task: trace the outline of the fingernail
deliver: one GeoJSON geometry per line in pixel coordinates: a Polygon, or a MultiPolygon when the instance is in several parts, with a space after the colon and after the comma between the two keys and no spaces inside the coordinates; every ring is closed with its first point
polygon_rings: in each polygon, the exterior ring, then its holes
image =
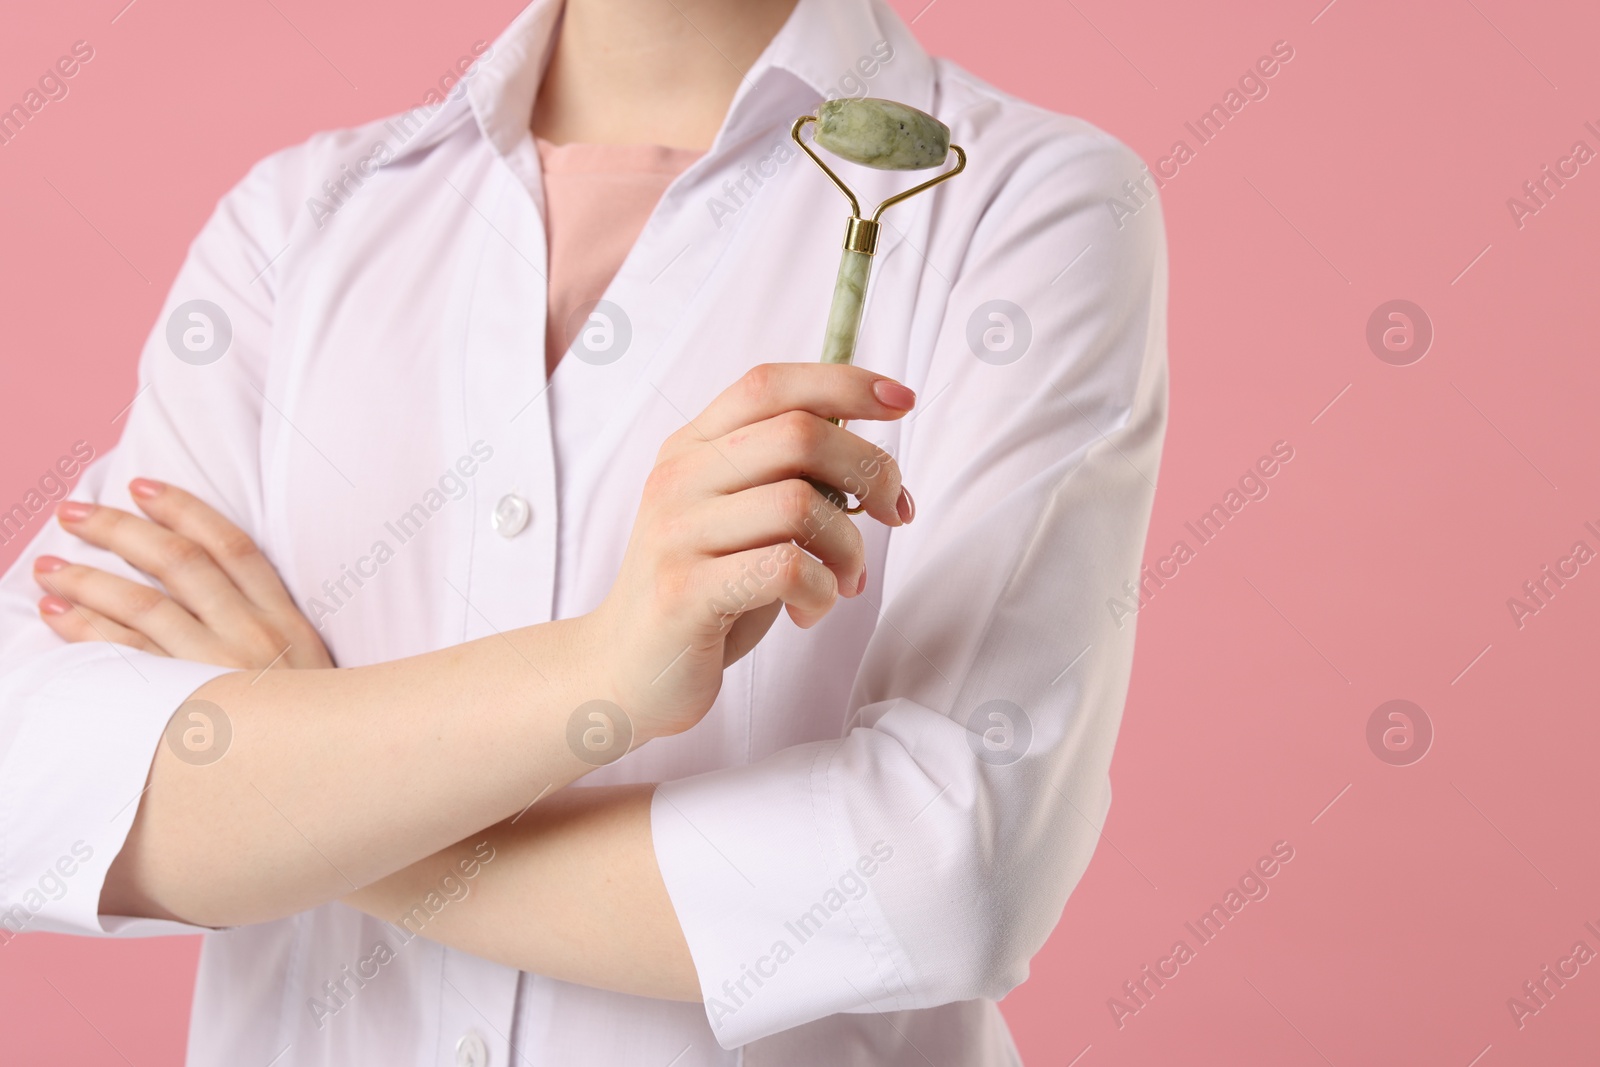
{"type": "Polygon", "coordinates": [[[896,504],[897,513],[903,523],[910,523],[915,515],[915,504],[908,490],[903,487],[896,504]]]}
{"type": "Polygon", "coordinates": [[[52,573],[61,569],[67,565],[66,561],[57,557],[45,555],[37,558],[34,563],[34,570],[38,573],[52,573]]]}
{"type": "Polygon", "coordinates": [[[900,410],[909,410],[915,406],[915,393],[904,385],[889,379],[879,379],[873,385],[873,392],[877,399],[886,406],[900,410]]]}
{"type": "Polygon", "coordinates": [[[130,492],[136,497],[144,499],[150,499],[159,495],[166,487],[164,483],[140,477],[130,481],[130,492]]]}
{"type": "Polygon", "coordinates": [[[39,601],[39,609],[42,614],[56,616],[64,614],[71,610],[70,603],[59,597],[51,595],[43,598],[39,601]]]}
{"type": "Polygon", "coordinates": [[[57,513],[61,520],[68,522],[82,521],[91,515],[95,509],[95,505],[89,503],[76,501],[67,501],[58,506],[57,513]]]}
{"type": "Polygon", "coordinates": [[[861,595],[865,588],[867,583],[867,573],[865,567],[860,575],[856,591],[857,596],[861,595]]]}

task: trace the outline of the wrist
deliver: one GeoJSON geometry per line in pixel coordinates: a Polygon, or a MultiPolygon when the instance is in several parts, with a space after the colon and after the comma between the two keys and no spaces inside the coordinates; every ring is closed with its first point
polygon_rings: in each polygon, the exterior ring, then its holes
{"type": "Polygon", "coordinates": [[[576,757],[593,768],[606,765],[665,733],[648,709],[648,686],[641,686],[627,666],[631,659],[622,632],[606,602],[590,612],[561,622],[568,627],[573,670],[569,710],[565,726],[568,747],[576,757]]]}
{"type": "Polygon", "coordinates": [[[686,694],[679,682],[686,661],[695,658],[689,648],[675,642],[668,627],[613,595],[588,614],[572,620],[582,702],[609,703],[612,715],[623,718],[632,737],[630,751],[656,739],[681,733],[695,724],[709,705],[709,699],[701,707],[700,694],[686,694]]]}

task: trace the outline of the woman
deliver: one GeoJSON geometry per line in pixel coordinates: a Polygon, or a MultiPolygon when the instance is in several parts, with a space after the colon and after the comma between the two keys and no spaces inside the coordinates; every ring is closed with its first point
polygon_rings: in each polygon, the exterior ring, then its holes
{"type": "MultiPolygon", "coordinates": [[[[315,139],[266,159],[225,199],[194,245],[141,362],[141,388],[118,451],[96,465],[5,581],[0,634],[0,867],[7,928],[127,935],[206,931],[190,1039],[190,1064],[627,1064],[1015,1062],[995,1001],[1021,980],[1090,857],[1109,802],[1108,765],[1127,685],[1134,627],[1116,611],[1137,574],[1165,417],[1164,248],[1158,207],[1114,223],[1104,204],[1142,173],[1134,156],[1100,131],[1013,100],[925,52],[879,0],[538,0],[473,64],[445,105],[315,139]],[[816,365],[843,203],[785,140],[790,122],[829,95],[870,93],[936,113],[972,156],[967,174],[888,213],[857,368],[816,365]],[[867,509],[858,527],[805,478],[851,488],[867,509]],[[70,868],[60,897],[31,891],[34,872],[70,868]]],[[[867,202],[904,186],[896,174],[850,174],[867,202]]]]}

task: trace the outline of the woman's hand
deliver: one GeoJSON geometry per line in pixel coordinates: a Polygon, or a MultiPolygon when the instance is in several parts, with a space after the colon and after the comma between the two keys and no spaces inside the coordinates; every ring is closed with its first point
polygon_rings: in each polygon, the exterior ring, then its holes
{"type": "Polygon", "coordinates": [[[180,488],[138,478],[129,487],[146,518],[113,508],[73,501],[58,506],[58,518],[65,529],[85,542],[110,551],[157,580],[166,591],[48,555],[34,560],[34,578],[48,594],[39,603],[40,614],[54,632],[71,642],[109,641],[157,654],[246,670],[261,670],[268,667],[315,668],[333,666],[321,639],[290,598],[276,572],[249,536],[205,503],[180,488]]]}
{"type": "Polygon", "coordinates": [[[850,365],[796,363],[759,365],[719,396],[702,414],[665,441],[647,483],[619,576],[603,604],[589,617],[613,696],[632,721],[636,742],[690,728],[709,709],[720,687],[723,669],[759,642],[783,607],[798,626],[811,627],[828,613],[839,596],[854,597],[866,587],[864,544],[856,525],[808,481],[808,477],[854,494],[870,516],[892,527],[911,521],[915,510],[894,460],[884,451],[828,420],[897,420],[914,406],[914,393],[890,379],[850,365]]]}

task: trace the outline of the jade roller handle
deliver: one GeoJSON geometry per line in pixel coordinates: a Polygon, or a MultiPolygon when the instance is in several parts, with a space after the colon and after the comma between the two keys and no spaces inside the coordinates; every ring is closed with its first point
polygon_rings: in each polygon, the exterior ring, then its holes
{"type": "MultiPolygon", "coordinates": [[[[863,315],[865,294],[871,270],[872,255],[846,246],[843,251],[824,335],[821,363],[850,364],[853,360],[863,315]]],[[[838,489],[815,479],[808,479],[829,501],[842,510],[852,510],[845,494],[838,489]]],[[[841,424],[839,419],[829,419],[836,425],[841,424]]]]}
{"type": "Polygon", "coordinates": [[[872,256],[864,252],[845,247],[842,254],[823,342],[822,362],[848,364],[853,361],[864,308],[864,298],[871,270],[872,256]]]}

